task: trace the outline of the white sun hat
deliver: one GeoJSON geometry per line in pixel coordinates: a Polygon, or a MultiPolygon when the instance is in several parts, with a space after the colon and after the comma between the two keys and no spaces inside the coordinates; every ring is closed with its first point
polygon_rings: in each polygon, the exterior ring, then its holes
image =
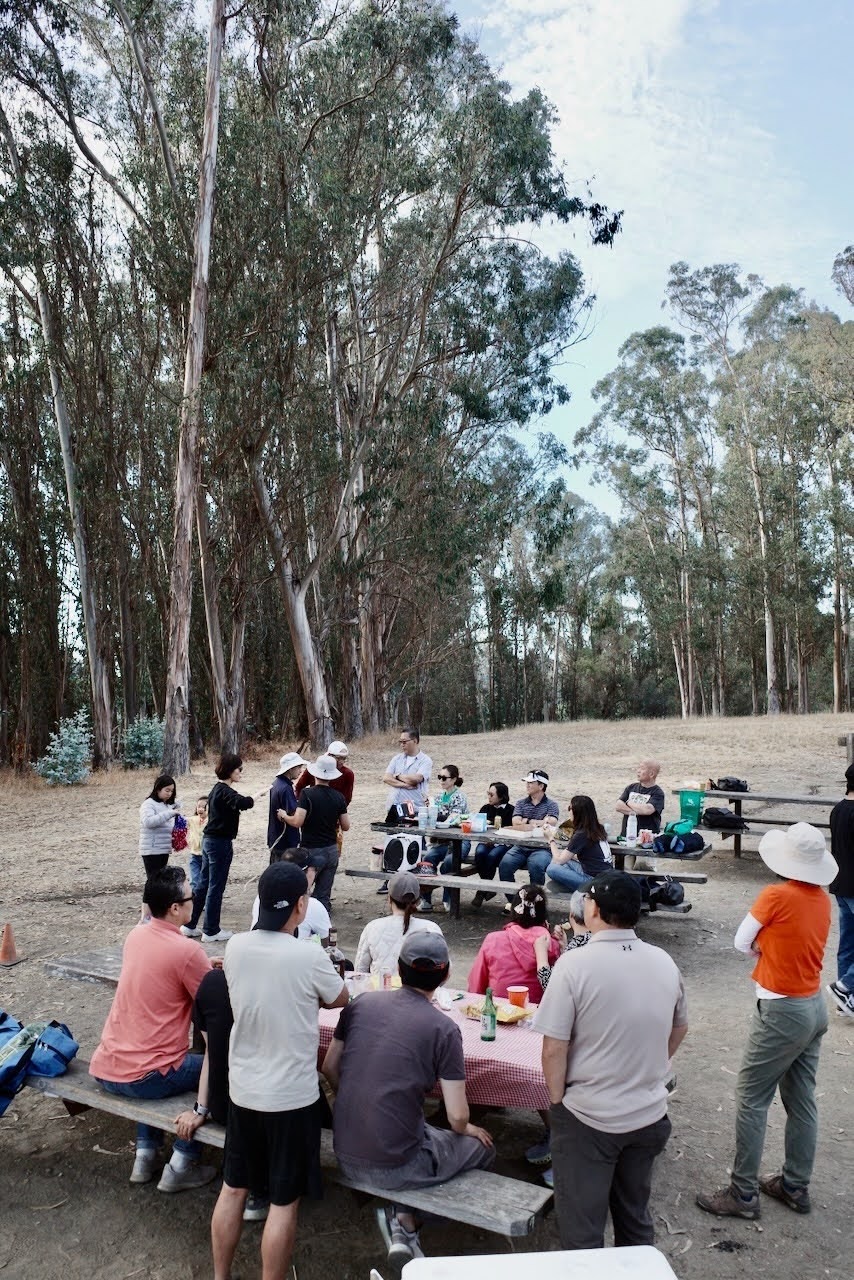
{"type": "Polygon", "coordinates": [[[759,853],[766,865],[777,874],[786,878],[816,885],[827,885],[836,878],[839,865],[827,849],[825,838],[817,828],[805,822],[797,822],[785,831],[769,831],[762,836],[759,845],[759,853]]]}
{"type": "Polygon", "coordinates": [[[328,781],[336,779],[342,776],[341,772],[337,768],[335,760],[329,754],[321,754],[314,763],[307,765],[308,771],[317,779],[328,781]]]}
{"type": "Polygon", "coordinates": [[[293,751],[285,754],[280,758],[277,775],[280,776],[291,769],[300,766],[306,767],[307,763],[299,753],[293,751]]]}
{"type": "Polygon", "coordinates": [[[334,740],[327,748],[327,754],[334,757],[348,757],[349,751],[345,743],[339,740],[334,740]]]}

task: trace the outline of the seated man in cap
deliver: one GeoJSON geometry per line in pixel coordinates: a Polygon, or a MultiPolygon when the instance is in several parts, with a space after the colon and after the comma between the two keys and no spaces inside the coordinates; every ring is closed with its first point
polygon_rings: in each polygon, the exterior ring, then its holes
{"type": "MultiPolygon", "coordinates": [[[[537,828],[550,821],[557,825],[560,816],[558,804],[546,795],[550,775],[544,770],[535,768],[524,777],[527,795],[515,803],[512,824],[512,830],[524,831],[537,828]]],[[[514,882],[516,872],[527,867],[530,883],[544,885],[546,869],[551,859],[550,849],[532,849],[516,846],[509,847],[503,846],[504,851],[498,863],[499,879],[510,884],[514,882]]],[[[509,912],[513,895],[509,893],[504,911],[509,912]]]]}
{"type": "Polygon", "coordinates": [[[284,860],[266,868],[259,881],[260,908],[257,929],[235,936],[227,946],[224,965],[234,1020],[229,1046],[229,1098],[222,1186],[211,1224],[215,1280],[228,1280],[240,1236],[248,1190],[269,1196],[270,1206],[261,1244],[265,1275],[284,1276],[288,1271],[295,1238],[299,1200],[305,1194],[318,1195],[321,1188],[320,1153],[321,1108],[316,1064],[319,1040],[318,1007],[341,1008],[348,1002],[348,990],[320,947],[299,944],[296,935],[308,907],[308,882],[303,870],[284,860]]]}
{"type": "MultiPolygon", "coordinates": [[[[490,1134],[469,1122],[462,1043],[459,1027],[432,1005],[433,991],[447,979],[450,966],[447,944],[441,933],[419,929],[407,933],[400,948],[398,966],[402,984],[400,990],[365,993],[343,1011],[323,1064],[323,1072],[337,1093],[333,1116],[334,1150],[344,1174],[366,1178],[390,1190],[437,1185],[468,1169],[491,1167],[495,1156],[490,1134]],[[435,1086],[437,1075],[451,1130],[438,1129],[424,1123],[423,1097],[435,1086]]],[[[392,1209],[381,1211],[380,1224],[389,1245],[389,1261],[397,1267],[421,1253],[415,1216],[392,1209]]]]}
{"type": "Polygon", "coordinates": [[[267,840],[271,864],[285,850],[297,847],[300,839],[298,829],[287,824],[285,818],[295,813],[297,805],[297,795],[293,781],[299,777],[306,763],[297,751],[287,753],[281,757],[276,777],[270,789],[267,840]]]}
{"type": "Polygon", "coordinates": [[[331,785],[342,776],[332,756],[324,754],[306,768],[314,780],[312,786],[304,788],[299,797],[295,814],[284,819],[288,825],[301,830],[301,844],[309,853],[311,863],[316,873],[314,895],[327,911],[331,911],[331,892],[339,861],[338,830],[345,832],[350,828],[346,799],[331,785]]]}

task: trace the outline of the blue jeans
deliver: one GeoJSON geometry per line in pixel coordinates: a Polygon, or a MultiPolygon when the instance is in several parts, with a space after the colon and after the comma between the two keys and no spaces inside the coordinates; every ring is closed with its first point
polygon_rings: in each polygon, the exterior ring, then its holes
{"type": "Polygon", "coordinates": [[[496,871],[502,859],[509,850],[508,846],[500,844],[492,845],[480,843],[475,848],[475,864],[479,879],[494,879],[496,871]]]}
{"type": "Polygon", "coordinates": [[[530,884],[544,885],[546,869],[551,860],[551,852],[546,849],[527,850],[517,847],[507,847],[498,867],[500,881],[513,882],[516,872],[527,867],[530,884]]]}
{"type": "Polygon", "coordinates": [[[190,854],[188,861],[188,869],[191,891],[195,894],[197,888],[201,878],[202,860],[202,854],[190,854]]]}
{"type": "MultiPolygon", "coordinates": [[[[449,844],[439,844],[430,847],[422,857],[422,862],[429,862],[435,871],[440,860],[439,874],[448,875],[454,874],[454,862],[453,847],[449,844]]],[[[471,846],[469,841],[461,841],[460,846],[460,859],[461,863],[469,860],[469,854],[471,846]]],[[[433,889],[427,886],[421,886],[421,898],[431,901],[433,889]]],[[[447,905],[450,901],[450,890],[443,890],[443,900],[447,905]]]]}
{"type": "Polygon", "coordinates": [[[201,869],[199,881],[194,893],[193,909],[190,926],[195,929],[204,910],[203,932],[208,936],[213,936],[220,932],[221,905],[233,856],[233,842],[229,839],[218,837],[203,836],[201,869]]]}
{"type": "Polygon", "coordinates": [[[849,990],[854,990],[854,898],[837,897],[839,932],[839,938],[837,958],[837,977],[849,990]]]}
{"type": "Polygon", "coordinates": [[[547,876],[561,887],[573,892],[582,886],[589,883],[591,879],[583,870],[579,862],[573,860],[562,863],[551,861],[547,869],[547,876]]]}
{"type": "MultiPolygon", "coordinates": [[[[97,1081],[108,1093],[133,1099],[162,1099],[197,1088],[204,1055],[188,1053],[180,1065],[165,1072],[152,1071],[138,1081],[124,1082],[97,1081]]],[[[163,1131],[140,1122],[137,1126],[136,1146],[138,1151],[144,1149],[155,1150],[163,1142],[163,1131]]],[[[198,1159],[201,1154],[201,1144],[196,1141],[175,1138],[174,1149],[193,1159],[198,1159]]]]}
{"type": "Polygon", "coordinates": [[[315,880],[313,890],[313,895],[325,908],[327,912],[331,912],[331,892],[339,861],[339,850],[337,844],[318,848],[308,848],[304,850],[309,855],[309,865],[315,868],[315,880]]]}

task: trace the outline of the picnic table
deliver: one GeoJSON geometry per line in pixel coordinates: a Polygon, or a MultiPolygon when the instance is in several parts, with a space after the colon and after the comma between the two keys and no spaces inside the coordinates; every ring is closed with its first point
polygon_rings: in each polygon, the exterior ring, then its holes
{"type": "MultiPolygon", "coordinates": [[[[815,795],[800,795],[790,796],[772,795],[750,791],[734,791],[712,790],[700,792],[705,808],[707,803],[714,806],[717,801],[725,800],[731,806],[734,813],[747,821],[769,826],[789,826],[796,819],[757,813],[744,814],[742,808],[744,802],[793,806],[811,806],[818,809],[828,810],[838,802],[839,797],[830,797],[815,795]]],[[[750,833],[730,832],[716,828],[704,828],[717,831],[724,839],[733,837],[733,856],[740,859],[742,851],[742,835],[750,833]]],[[[829,829],[829,822],[809,819],[816,827],[829,829]]],[[[678,797],[681,791],[677,789],[671,793],[678,797]]]]}
{"type": "MultiPolygon", "coordinates": [[[[495,1041],[485,1042],[480,1039],[480,1022],[464,1016],[462,1008],[469,1003],[482,1004],[484,997],[478,994],[462,993],[462,999],[453,999],[459,992],[449,988],[452,1004],[450,1011],[441,1011],[457,1024],[462,1034],[466,1080],[466,1094],[470,1104],[497,1107],[547,1110],[550,1104],[548,1092],[541,1065],[542,1036],[530,1029],[530,1018],[512,1025],[497,1024],[495,1041]]],[[[320,1061],[331,1042],[340,1011],[320,1009],[320,1061]]],[[[532,1014],[537,1006],[531,1005],[532,1014]]]]}

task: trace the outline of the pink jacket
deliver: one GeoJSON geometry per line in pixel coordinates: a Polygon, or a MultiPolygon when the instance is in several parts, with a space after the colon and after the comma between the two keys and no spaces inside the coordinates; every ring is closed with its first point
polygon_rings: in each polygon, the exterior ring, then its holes
{"type": "Polygon", "coordinates": [[[489,985],[496,996],[506,997],[509,985],[528,985],[529,999],[532,1003],[539,1003],[544,995],[538,977],[533,943],[538,936],[549,936],[549,961],[552,965],[561,953],[559,944],[542,925],[525,928],[511,921],[500,931],[490,933],[485,937],[468,977],[468,990],[474,993],[484,993],[489,985]]]}

